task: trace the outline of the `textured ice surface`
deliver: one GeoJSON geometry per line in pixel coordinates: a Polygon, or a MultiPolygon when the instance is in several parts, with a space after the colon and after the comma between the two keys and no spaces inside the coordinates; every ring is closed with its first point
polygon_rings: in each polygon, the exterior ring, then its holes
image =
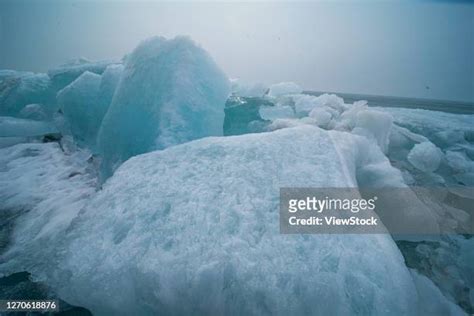
{"type": "Polygon", "coordinates": [[[429,132],[433,133],[440,131],[457,131],[455,130],[464,131],[474,130],[474,115],[462,114],[455,114],[443,112],[418,109],[396,108],[385,107],[378,109],[392,114],[396,123],[402,126],[410,127],[414,129],[414,131],[424,135],[429,132]]]}
{"type": "Polygon", "coordinates": [[[67,248],[57,250],[62,256],[57,271],[45,273],[62,298],[85,307],[98,314],[272,314],[276,315],[337,314],[376,314],[405,315],[416,314],[417,294],[409,272],[405,266],[402,257],[389,235],[280,235],[279,230],[279,187],[356,187],[356,174],[360,168],[383,163],[390,170],[388,162],[376,147],[363,138],[340,132],[327,132],[315,127],[303,126],[274,132],[219,138],[206,138],[131,158],[121,166],[85,208],[66,236],[67,248]],[[381,155],[367,155],[371,147],[381,155]]]}
{"type": "Polygon", "coordinates": [[[331,121],[332,117],[332,113],[326,109],[322,108],[313,108],[309,114],[309,117],[314,119],[319,127],[326,128],[324,129],[329,129],[329,125],[331,121]]]}
{"type": "Polygon", "coordinates": [[[452,169],[455,173],[461,173],[474,172],[474,161],[470,160],[465,154],[461,152],[451,151],[447,151],[445,156],[448,164],[452,169]]]}
{"type": "Polygon", "coordinates": [[[19,116],[19,117],[27,119],[42,121],[48,120],[48,116],[45,111],[43,106],[40,104],[28,104],[20,111],[19,116]]]}
{"type": "Polygon", "coordinates": [[[100,84],[99,93],[99,101],[104,108],[108,108],[112,100],[114,94],[119,82],[124,66],[121,64],[113,64],[108,66],[102,75],[100,84]]]}
{"type": "Polygon", "coordinates": [[[131,156],[181,143],[206,136],[223,134],[224,106],[230,91],[229,81],[206,52],[189,39],[184,37],[179,37],[169,40],[159,37],[155,37],[141,43],[127,59],[119,85],[101,127],[98,138],[99,151],[102,157],[102,174],[106,179],[124,161],[131,156]]]}
{"type": "Polygon", "coordinates": [[[303,94],[291,96],[295,105],[295,109],[297,113],[301,116],[307,116],[313,109],[318,108],[323,108],[328,111],[336,115],[341,113],[347,109],[343,99],[333,94],[323,94],[319,96],[307,95],[303,94]]]}
{"type": "MultiPolygon", "coordinates": [[[[394,118],[394,122],[398,125],[406,128],[412,132],[426,137],[437,146],[443,149],[460,145],[464,147],[469,146],[468,142],[474,141],[469,139],[474,130],[474,115],[462,114],[456,114],[418,109],[392,108],[379,108],[380,110],[391,114],[394,118]]],[[[474,149],[470,150],[474,153],[474,149]]]]}
{"type": "Polygon", "coordinates": [[[393,120],[391,115],[380,111],[366,109],[357,113],[355,119],[355,128],[351,131],[355,134],[364,136],[375,141],[385,154],[388,150],[390,133],[391,133],[392,122],[393,120]]]}
{"type": "Polygon", "coordinates": [[[57,133],[57,130],[54,125],[48,122],[44,122],[32,120],[10,117],[0,117],[0,137],[19,137],[36,136],[40,136],[51,133],[57,133]]]}
{"type": "Polygon", "coordinates": [[[436,170],[439,166],[443,155],[442,151],[430,142],[423,142],[415,145],[408,155],[408,161],[415,167],[420,170],[424,172],[432,172],[436,170]]]}
{"type": "MultiPolygon", "coordinates": [[[[11,147],[0,149],[0,210],[4,219],[9,215],[16,219],[15,224],[7,223],[14,227],[13,234],[8,237],[10,246],[6,252],[2,254],[1,261],[7,263],[15,272],[36,269],[42,270],[54,267],[54,257],[57,253],[63,233],[83,206],[88,196],[95,192],[95,180],[87,173],[84,158],[77,154],[66,156],[57,143],[19,144],[11,147]]],[[[0,274],[8,273],[5,267],[0,267],[0,274]]]]}
{"type": "MultiPolygon", "coordinates": [[[[304,125],[315,125],[327,130],[336,130],[345,131],[366,137],[370,141],[376,143],[389,158],[395,166],[411,176],[405,178],[411,185],[471,185],[474,181],[474,173],[467,166],[474,161],[474,115],[462,115],[415,109],[376,107],[369,107],[366,101],[357,101],[352,104],[345,103],[343,99],[333,94],[323,94],[318,96],[296,93],[284,93],[276,97],[250,98],[230,98],[226,110],[225,127],[237,127],[230,131],[236,134],[277,130],[283,128],[304,125]],[[414,146],[424,142],[431,142],[441,149],[445,154],[449,151],[458,153],[467,160],[463,164],[465,171],[459,169],[459,164],[453,169],[453,163],[437,155],[440,161],[436,173],[417,168],[409,162],[408,155],[414,146]]],[[[433,163],[438,164],[436,157],[433,163]]]]}
{"type": "Polygon", "coordinates": [[[399,168],[406,169],[414,176],[414,184],[424,186],[441,185],[446,186],[473,185],[474,179],[470,173],[470,166],[474,159],[474,138],[472,138],[474,127],[474,115],[453,114],[441,112],[416,109],[392,108],[379,108],[377,109],[391,114],[395,123],[391,133],[388,156],[397,164],[399,168]],[[434,150],[432,146],[422,145],[430,149],[431,155],[426,151],[426,155],[419,151],[417,160],[412,160],[415,156],[412,152],[411,161],[407,158],[414,146],[422,143],[433,143],[439,150],[434,150]],[[440,155],[440,150],[444,152],[446,160],[440,155]],[[434,174],[431,170],[438,164],[434,174]],[[428,165],[428,169],[423,166],[428,165]]]}
{"type": "Polygon", "coordinates": [[[98,130],[109,105],[99,101],[99,90],[101,82],[101,76],[90,72],[86,71],[70,84],[59,92],[57,96],[58,104],[61,108],[72,134],[79,144],[86,145],[94,148],[98,130]]]}
{"type": "Polygon", "coordinates": [[[418,315],[433,315],[444,316],[448,315],[452,316],[459,315],[467,315],[461,308],[445,298],[441,292],[432,281],[425,276],[421,275],[414,270],[410,270],[414,280],[418,294],[419,302],[420,302],[418,311],[418,315]]]}
{"type": "MultiPolygon", "coordinates": [[[[418,274],[418,279],[426,284],[424,287],[431,290],[420,296],[420,300],[431,301],[431,305],[425,305],[425,308],[438,308],[438,313],[446,310],[446,306],[439,308],[447,300],[455,302],[465,310],[469,316],[474,310],[473,290],[474,288],[474,267],[472,263],[474,259],[474,239],[468,236],[456,235],[443,235],[438,242],[406,243],[401,243],[400,247],[405,256],[407,264],[410,268],[415,269],[418,273],[428,277],[434,284],[434,285],[425,278],[418,274]],[[439,292],[432,288],[435,284],[447,299],[445,299],[439,296],[439,292]]],[[[414,275],[415,282],[417,279],[414,275]]],[[[421,313],[424,315],[428,313],[421,313]]]]}
{"type": "Polygon", "coordinates": [[[48,110],[48,115],[55,111],[51,106],[54,101],[54,94],[51,89],[49,77],[45,74],[39,74],[28,72],[4,71],[0,71],[0,115],[9,116],[17,116],[18,114],[26,105],[36,103],[45,105],[48,110]]]}
{"type": "Polygon", "coordinates": [[[283,95],[292,94],[298,94],[302,92],[302,88],[295,83],[291,82],[282,82],[280,83],[274,84],[270,86],[268,94],[271,97],[278,97],[283,95]]]}
{"type": "Polygon", "coordinates": [[[52,85],[54,90],[58,91],[62,89],[71,83],[75,80],[82,74],[87,71],[97,74],[102,74],[110,64],[117,64],[117,62],[111,61],[98,61],[96,62],[90,61],[84,58],[79,59],[75,60],[48,71],[48,75],[51,79],[52,85]]]}

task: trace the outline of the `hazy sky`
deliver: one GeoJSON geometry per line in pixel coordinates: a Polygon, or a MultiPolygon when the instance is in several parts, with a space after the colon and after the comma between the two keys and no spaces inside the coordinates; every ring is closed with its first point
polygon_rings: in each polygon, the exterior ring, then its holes
{"type": "Polygon", "coordinates": [[[208,50],[229,77],[238,77],[248,81],[262,81],[268,83],[283,81],[294,81],[311,90],[361,93],[474,101],[474,1],[304,1],[218,2],[106,1],[18,1],[0,0],[0,68],[42,71],[78,57],[93,59],[119,58],[132,50],[141,40],[154,35],[169,37],[182,34],[190,36],[208,50]]]}

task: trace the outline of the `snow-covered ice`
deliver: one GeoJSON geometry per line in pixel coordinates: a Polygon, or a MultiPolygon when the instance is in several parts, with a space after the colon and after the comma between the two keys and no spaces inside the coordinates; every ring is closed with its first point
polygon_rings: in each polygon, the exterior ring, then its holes
{"type": "MultiPolygon", "coordinates": [[[[85,307],[98,314],[279,314],[414,314],[417,309],[417,295],[413,281],[401,255],[389,235],[280,235],[278,221],[279,187],[353,187],[357,185],[356,175],[359,168],[382,163],[377,157],[382,157],[387,169],[391,168],[383,155],[365,155],[369,148],[379,149],[363,138],[340,132],[328,132],[311,125],[271,132],[230,137],[213,137],[195,141],[131,158],[122,165],[88,204],[73,225],[65,239],[67,245],[56,271],[33,271],[41,275],[46,275],[55,290],[67,301],[85,307]]],[[[386,173],[387,179],[398,175],[386,173]]]]}
{"type": "Polygon", "coordinates": [[[351,132],[351,133],[363,136],[376,143],[385,154],[388,150],[393,120],[391,115],[382,111],[369,108],[366,101],[359,101],[352,104],[345,104],[343,99],[333,94],[324,94],[317,96],[302,94],[283,94],[278,97],[274,107],[260,106],[260,116],[264,119],[273,121],[268,127],[269,131],[281,128],[285,126],[295,126],[303,124],[315,125],[328,130],[332,129],[351,132]]]}
{"type": "MultiPolygon", "coordinates": [[[[285,82],[269,85],[228,78],[205,51],[185,36],[168,40],[156,37],[143,42],[121,62],[79,59],[41,74],[0,69],[0,194],[3,230],[0,239],[0,275],[26,270],[72,304],[83,306],[98,314],[307,314],[462,315],[460,307],[474,306],[473,240],[457,235],[419,242],[412,252],[423,257],[415,271],[408,266],[390,235],[279,235],[279,188],[284,187],[353,187],[404,188],[408,185],[446,185],[453,197],[473,198],[457,194],[457,189],[474,185],[474,115],[461,115],[415,109],[369,107],[365,100],[349,104],[336,94],[308,95],[295,83],[285,82]],[[102,176],[99,182],[96,173],[100,161],[102,176]],[[243,136],[215,137],[223,134],[243,136]]],[[[445,196],[427,200],[408,191],[398,199],[399,213],[376,214],[388,224],[401,218],[411,225],[437,231],[468,225],[472,220],[468,211],[443,204],[445,196]]]]}
{"type": "Polygon", "coordinates": [[[301,116],[307,116],[313,109],[318,108],[322,108],[336,115],[340,114],[348,108],[345,104],[343,99],[333,94],[323,94],[319,96],[316,96],[304,94],[296,94],[291,97],[294,103],[295,111],[301,116]]]}
{"type": "Polygon", "coordinates": [[[14,229],[9,239],[7,251],[2,254],[1,261],[9,266],[0,268],[0,274],[5,273],[9,270],[19,271],[55,268],[54,259],[58,254],[60,243],[64,233],[84,205],[89,196],[95,192],[96,180],[87,170],[86,158],[78,153],[65,156],[58,143],[26,143],[0,149],[0,209],[3,215],[11,213],[12,217],[16,218],[15,223],[9,223],[14,229]]]}
{"type": "Polygon", "coordinates": [[[309,114],[309,117],[314,119],[316,122],[317,126],[327,129],[329,129],[329,125],[331,121],[332,117],[332,113],[330,112],[326,109],[318,108],[313,108],[309,114]]]}
{"type": "Polygon", "coordinates": [[[230,93],[230,85],[228,79],[217,66],[207,52],[185,37],[178,37],[168,40],[158,36],[142,42],[127,59],[123,73],[112,102],[102,124],[98,137],[99,151],[102,157],[102,174],[104,178],[108,177],[120,164],[131,156],[181,143],[206,136],[223,134],[224,108],[225,102],[230,93]]]}
{"type": "Polygon", "coordinates": [[[393,120],[391,115],[381,111],[372,110],[366,109],[367,110],[359,111],[356,115],[355,122],[355,126],[351,133],[362,135],[374,140],[385,154],[388,150],[390,133],[391,133],[392,123],[393,120]]]}
{"type": "Polygon", "coordinates": [[[435,171],[439,166],[443,157],[442,151],[431,142],[423,142],[415,145],[408,155],[407,159],[413,166],[422,171],[427,173],[435,171]]]}

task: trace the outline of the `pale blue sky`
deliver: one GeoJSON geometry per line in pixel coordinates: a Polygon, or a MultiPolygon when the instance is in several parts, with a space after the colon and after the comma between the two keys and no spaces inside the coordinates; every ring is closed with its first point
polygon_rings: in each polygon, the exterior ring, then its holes
{"type": "Polygon", "coordinates": [[[245,80],[266,82],[293,81],[310,90],[346,92],[474,101],[474,1],[316,1],[294,2],[284,1],[240,2],[232,1],[222,2],[98,1],[67,1],[0,0],[0,68],[42,71],[78,57],[93,59],[120,58],[134,48],[140,40],[155,35],[170,37],[182,34],[190,36],[208,50],[229,77],[239,77],[245,80]]]}

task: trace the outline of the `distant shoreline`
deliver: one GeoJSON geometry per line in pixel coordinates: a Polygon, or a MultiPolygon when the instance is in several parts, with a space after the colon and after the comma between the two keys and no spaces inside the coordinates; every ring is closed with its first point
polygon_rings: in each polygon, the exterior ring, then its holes
{"type": "Polygon", "coordinates": [[[308,91],[304,91],[304,93],[312,95],[320,95],[326,93],[333,93],[343,98],[346,102],[351,103],[360,100],[367,100],[369,106],[392,107],[414,108],[446,112],[458,114],[474,114],[474,103],[458,101],[439,100],[416,98],[400,97],[375,95],[355,94],[350,93],[328,92],[308,91]]]}

